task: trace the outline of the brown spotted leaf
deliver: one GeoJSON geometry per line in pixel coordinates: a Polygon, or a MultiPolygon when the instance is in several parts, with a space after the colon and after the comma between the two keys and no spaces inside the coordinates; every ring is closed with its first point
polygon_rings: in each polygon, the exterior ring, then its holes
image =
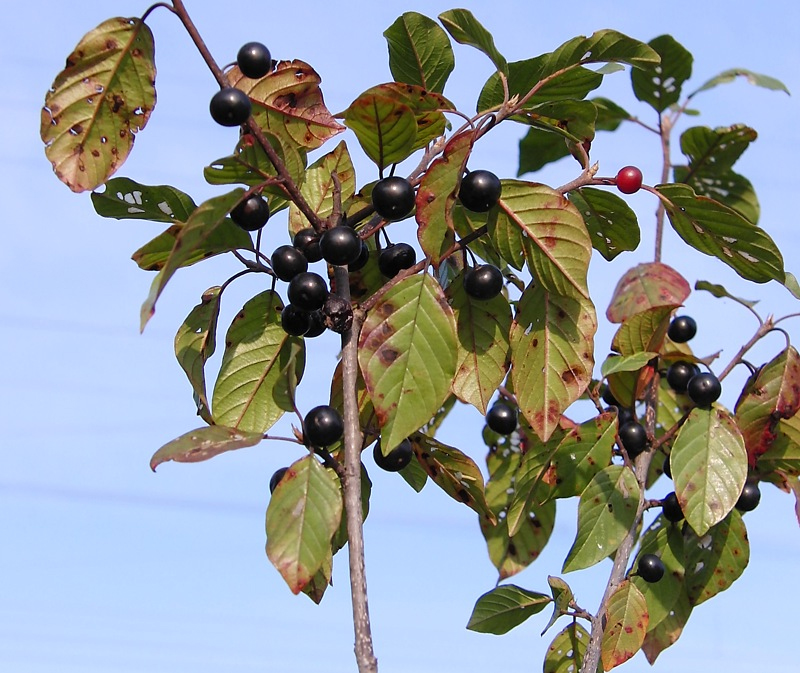
{"type": "Polygon", "coordinates": [[[613,339],[611,349],[624,356],[628,356],[644,352],[658,352],[663,344],[670,321],[672,312],[678,305],[666,305],[649,309],[635,314],[624,319],[613,339]]]}
{"type": "Polygon", "coordinates": [[[757,467],[759,473],[769,475],[778,472],[783,475],[794,477],[800,476],[800,415],[796,414],[793,418],[778,421],[776,428],[776,438],[767,451],[758,458],[757,467]]]}
{"type": "Polygon", "coordinates": [[[658,262],[639,264],[625,273],[616,286],[606,315],[610,322],[619,323],[636,314],[657,307],[682,305],[692,290],[688,283],[677,271],[666,265],[658,262]]]}
{"type": "Polygon", "coordinates": [[[630,659],[641,649],[647,630],[649,618],[645,598],[636,586],[628,580],[624,580],[610,597],[604,613],[606,625],[601,644],[601,658],[604,670],[608,671],[630,659]]]}
{"type": "Polygon", "coordinates": [[[571,429],[560,442],[552,460],[556,485],[552,497],[558,498],[571,497],[580,495],[595,475],[610,464],[617,426],[615,413],[605,412],[571,429]]]}
{"type": "Polygon", "coordinates": [[[148,26],[138,18],[117,18],[107,20],[85,35],[68,58],[65,69],[57,76],[46,96],[41,115],[40,135],[45,145],[45,152],[60,180],[76,193],[91,190],[105,182],[124,163],[132,148],[136,133],[145,127],[156,102],[154,50],[153,36],[148,26]]]}
{"type": "Polygon", "coordinates": [[[162,446],[151,458],[150,466],[153,471],[162,463],[169,461],[190,463],[204,461],[225,452],[256,445],[262,440],[262,433],[253,433],[219,425],[213,425],[199,428],[186,433],[162,446]]]}
{"type": "Polygon", "coordinates": [[[385,293],[370,311],[361,331],[358,352],[359,365],[382,432],[382,448],[389,451],[431,419],[447,397],[456,371],[457,343],[455,318],[440,286],[430,275],[424,273],[404,278],[385,293]]]}

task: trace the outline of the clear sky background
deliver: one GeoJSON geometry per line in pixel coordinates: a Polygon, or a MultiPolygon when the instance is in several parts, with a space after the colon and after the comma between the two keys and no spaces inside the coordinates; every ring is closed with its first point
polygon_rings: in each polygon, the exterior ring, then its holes
{"type": "MultiPolygon", "coordinates": [[[[182,271],[170,282],[144,335],[138,334],[138,314],[153,278],[128,259],[133,251],[160,231],[160,224],[99,219],[87,195],[74,195],[53,176],[38,136],[39,112],[47,89],[80,37],[107,17],[142,15],[147,3],[33,0],[4,5],[5,32],[0,47],[6,82],[0,108],[0,180],[4,209],[0,272],[4,294],[0,309],[0,425],[0,671],[11,673],[165,673],[354,671],[346,556],[336,556],[333,586],[319,606],[291,594],[264,554],[264,518],[270,474],[302,455],[297,446],[267,443],[196,465],[164,464],[155,476],[147,460],[161,444],[197,426],[189,385],[173,357],[173,333],[205,288],[224,280],[236,266],[225,258],[182,271]]],[[[704,116],[690,122],[716,126],[740,122],[755,126],[761,136],[736,167],[754,182],[762,204],[762,225],[783,249],[789,271],[800,272],[796,199],[800,76],[800,10],[795,2],[574,2],[464,2],[494,35],[497,46],[510,61],[538,55],[577,35],[612,27],[644,40],[670,32],[696,56],[691,88],[735,65],[778,77],[796,96],[792,98],[737,82],[696,98],[704,116]]],[[[464,628],[476,599],[497,581],[474,515],[430,484],[418,496],[398,476],[382,473],[365,457],[375,487],[366,532],[369,589],[376,650],[383,673],[465,673],[490,670],[537,671],[556,628],[541,639],[545,614],[500,637],[470,633],[464,628]]],[[[791,497],[765,485],[761,507],[745,517],[752,546],[750,568],[731,589],[695,610],[679,643],[662,654],[655,670],[795,671],[800,537],[791,497]]],[[[417,10],[433,17],[452,6],[444,2],[224,3],[186,1],[218,62],[231,62],[242,42],[265,41],[276,59],[303,58],[319,71],[328,107],[338,112],[367,87],[390,80],[384,31],[402,11],[417,10]]],[[[156,40],[158,104],[121,174],[147,184],[172,184],[201,201],[221,192],[202,180],[202,166],[232,151],[237,132],[217,126],[208,115],[208,101],[217,86],[177,21],[164,10],[149,18],[156,40]]],[[[663,258],[689,278],[719,281],[739,296],[760,300],[763,313],[795,313],[800,305],[782,287],[748,285],[718,261],[690,252],[668,230],[663,258]]],[[[722,350],[725,363],[756,328],[752,318],[732,304],[696,292],[685,310],[698,318],[697,354],[722,350]]],[[[630,163],[641,165],[649,185],[658,182],[658,150],[654,137],[631,126],[627,134],[600,134],[591,151],[605,176],[630,163]]],[[[643,225],[643,247],[610,265],[595,258],[591,271],[598,313],[603,314],[615,282],[628,267],[652,258],[654,199],[641,193],[629,198],[643,225]]],[[[574,507],[564,505],[549,547],[534,565],[511,581],[545,592],[547,574],[557,574],[576,531],[574,507]]],[[[469,113],[492,66],[482,54],[456,44],[456,70],[444,94],[469,113]]],[[[323,402],[339,344],[333,334],[313,341],[298,399],[301,410],[323,402]]],[[[517,169],[517,140],[525,130],[514,126],[491,132],[470,163],[513,178],[517,169]]],[[[441,439],[463,449],[483,467],[482,417],[464,407],[442,428],[441,439]]],[[[606,561],[595,569],[565,576],[583,607],[595,610],[611,565],[606,561]]],[[[650,109],[634,103],[627,73],[617,73],[600,91],[646,119],[650,109]]],[[[565,160],[531,178],[557,186],[577,175],[577,163],[565,160]]],[[[259,286],[242,281],[226,298],[221,328],[259,286]]],[[[350,134],[346,135],[360,185],[378,177],[350,134]]],[[[745,375],[738,371],[726,381],[722,401],[732,407],[745,375]]],[[[762,363],[782,348],[782,337],[774,336],[751,357],[762,363]]],[[[287,242],[282,215],[272,223],[266,249],[287,242]]],[[[596,340],[601,359],[614,330],[603,324],[596,340]]],[[[650,670],[641,653],[624,670],[650,670]]],[[[290,418],[275,428],[288,433],[290,418]]]]}

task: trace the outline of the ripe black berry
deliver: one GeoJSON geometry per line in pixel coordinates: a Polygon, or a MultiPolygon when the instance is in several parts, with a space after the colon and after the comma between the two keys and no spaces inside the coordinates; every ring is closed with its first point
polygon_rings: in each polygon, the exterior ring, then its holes
{"type": "Polygon", "coordinates": [[[303,253],[309,263],[313,263],[322,259],[322,253],[319,244],[319,239],[314,229],[309,227],[301,230],[296,233],[293,239],[293,246],[303,253]]]}
{"type": "Polygon", "coordinates": [[[226,87],[217,92],[212,98],[210,102],[210,112],[212,117],[218,124],[229,127],[238,126],[245,123],[251,114],[251,102],[247,94],[240,90],[233,87],[226,87]]]}
{"type": "Polygon", "coordinates": [[[327,405],[320,405],[309,411],[304,418],[303,426],[304,438],[307,444],[319,447],[326,447],[336,442],[342,437],[344,429],[342,418],[336,409],[327,405]]]}
{"type": "Polygon", "coordinates": [[[458,197],[464,207],[473,212],[485,212],[489,210],[496,204],[500,197],[502,189],[501,183],[495,174],[485,170],[476,170],[467,174],[461,181],[458,197]]]}
{"type": "Polygon", "coordinates": [[[761,496],[760,490],[757,483],[753,481],[747,481],[735,505],[736,509],[742,512],[748,512],[754,510],[759,504],[761,496]]]}
{"type": "Polygon", "coordinates": [[[463,283],[466,293],[475,299],[484,300],[491,299],[499,295],[503,287],[503,278],[502,274],[498,268],[490,264],[485,264],[470,269],[464,274],[463,283]]]}
{"type": "Polygon", "coordinates": [[[275,249],[270,257],[273,270],[278,278],[283,281],[288,282],[298,274],[307,271],[308,267],[308,262],[304,255],[295,246],[283,245],[275,249]]]}
{"type": "Polygon", "coordinates": [[[372,189],[372,203],[377,214],[387,220],[393,221],[402,219],[409,215],[415,205],[415,192],[410,182],[405,178],[398,176],[392,176],[379,180],[372,189]]]}
{"type": "Polygon", "coordinates": [[[257,194],[253,194],[241,202],[230,212],[230,216],[234,223],[246,231],[256,231],[264,226],[268,220],[270,215],[270,210],[267,200],[257,194]]]}
{"type": "Polygon", "coordinates": [[[517,411],[506,403],[502,402],[496,402],[489,410],[486,416],[486,422],[490,429],[499,434],[504,435],[510,434],[517,428],[517,411]]]}
{"type": "Polygon", "coordinates": [[[357,271],[361,269],[366,265],[369,260],[370,253],[369,248],[365,242],[361,240],[361,247],[359,255],[357,259],[353,262],[348,265],[348,271],[357,271]]]}
{"type": "Polygon", "coordinates": [[[680,521],[684,518],[684,514],[680,506],[677,496],[674,492],[670,492],[662,501],[662,514],[667,520],[674,523],[680,521]]]}
{"type": "Polygon", "coordinates": [[[327,328],[326,326],[324,317],[321,309],[309,313],[310,326],[307,332],[303,335],[306,339],[318,337],[325,332],[327,328]]]}
{"type": "Polygon", "coordinates": [[[687,388],[688,383],[691,378],[700,372],[699,368],[693,363],[679,361],[671,364],[667,371],[667,382],[674,391],[678,393],[685,393],[687,388]]]}
{"type": "Polygon", "coordinates": [[[721,384],[715,375],[709,372],[697,374],[690,379],[687,385],[687,393],[692,402],[699,407],[708,407],[719,398],[721,391],[721,384]]]}
{"type": "Polygon", "coordinates": [[[304,272],[293,277],[289,284],[287,293],[290,303],[300,309],[307,311],[314,311],[322,307],[329,293],[324,279],[318,274],[311,272],[304,272]]]}
{"type": "Polygon", "coordinates": [[[670,457],[666,456],[663,462],[662,469],[664,475],[670,479],[672,479],[672,476],[670,462],[670,457]]]}
{"type": "Polygon", "coordinates": [[[391,278],[395,276],[402,270],[412,267],[416,262],[416,253],[413,247],[406,243],[390,244],[380,252],[378,259],[378,265],[381,272],[384,276],[391,278]]]}
{"type": "Polygon", "coordinates": [[[384,470],[391,472],[396,472],[401,470],[409,464],[414,454],[411,442],[406,438],[397,446],[384,456],[382,451],[380,438],[375,444],[373,450],[373,458],[377,466],[384,470]]]}
{"type": "Polygon", "coordinates": [[[649,583],[654,583],[659,581],[663,576],[665,572],[665,568],[661,559],[657,556],[653,554],[643,554],[639,559],[637,566],[637,574],[645,581],[649,583]]]}
{"type": "Polygon", "coordinates": [[[610,387],[606,386],[603,390],[601,397],[604,402],[610,406],[621,407],[620,403],[616,399],[611,391],[610,387]]]}
{"type": "Polygon", "coordinates": [[[635,421],[631,421],[621,426],[618,431],[619,438],[622,443],[623,447],[631,460],[643,452],[647,444],[647,437],[645,429],[641,424],[635,421]]]}
{"type": "Polygon", "coordinates": [[[326,262],[335,266],[346,266],[356,261],[361,253],[361,240],[356,232],[351,227],[339,225],[327,230],[320,237],[319,244],[322,255],[326,262]]]}
{"type": "Polygon", "coordinates": [[[281,312],[281,324],[284,331],[288,334],[294,336],[303,336],[308,332],[311,322],[310,314],[306,311],[302,310],[291,304],[287,304],[281,312]]]}
{"type": "Polygon", "coordinates": [[[259,79],[269,73],[272,68],[272,60],[270,52],[266,46],[259,42],[248,42],[241,47],[237,54],[237,64],[242,73],[247,77],[253,79],[259,79]]]}
{"type": "Polygon", "coordinates": [[[673,319],[670,324],[667,333],[670,339],[676,343],[683,343],[687,342],[693,338],[697,331],[697,325],[694,319],[689,316],[678,316],[673,319]]]}
{"type": "MultiPolygon", "coordinates": [[[[635,414],[630,408],[618,406],[619,407],[613,407],[617,412],[617,420],[618,428],[630,422],[638,420],[635,414]]],[[[609,410],[613,408],[610,406],[609,410]]]]}
{"type": "Polygon", "coordinates": [[[287,466],[277,470],[272,476],[269,483],[269,487],[270,493],[273,493],[275,489],[278,485],[288,470],[287,466]]]}
{"type": "Polygon", "coordinates": [[[616,177],[616,184],[619,191],[625,194],[632,194],[636,192],[641,188],[643,177],[640,169],[634,166],[626,166],[619,171],[616,177]]]}

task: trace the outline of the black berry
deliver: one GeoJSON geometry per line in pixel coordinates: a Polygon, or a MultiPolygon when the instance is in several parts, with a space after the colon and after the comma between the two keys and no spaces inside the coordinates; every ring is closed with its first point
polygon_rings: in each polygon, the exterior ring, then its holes
{"type": "Polygon", "coordinates": [[[721,384],[715,375],[709,372],[697,374],[690,379],[687,385],[687,393],[692,402],[699,407],[708,407],[719,398],[721,391],[721,384]]]}
{"type": "Polygon", "coordinates": [[[288,470],[287,466],[277,470],[272,476],[269,483],[269,487],[270,493],[273,493],[275,489],[278,485],[288,470]]]}
{"type": "Polygon", "coordinates": [[[735,505],[736,509],[742,512],[748,512],[754,510],[758,505],[760,501],[761,495],[759,487],[757,483],[753,481],[747,481],[735,505]]]}
{"type": "Polygon", "coordinates": [[[412,185],[407,179],[397,176],[392,176],[379,180],[373,188],[371,197],[376,213],[385,219],[391,221],[403,219],[410,214],[415,205],[415,193],[412,185]]]}
{"type": "Polygon", "coordinates": [[[392,278],[398,274],[401,270],[408,269],[416,264],[416,253],[413,247],[406,243],[390,244],[380,252],[378,259],[378,265],[382,274],[387,277],[392,278]]]}
{"type": "Polygon", "coordinates": [[[269,73],[272,68],[272,60],[270,52],[266,46],[259,42],[248,42],[241,47],[237,54],[237,64],[243,75],[252,79],[259,79],[269,73]]]}
{"type": "Polygon", "coordinates": [[[230,212],[230,216],[234,223],[246,231],[256,231],[264,226],[268,220],[270,215],[270,211],[268,203],[261,195],[253,194],[240,203],[230,212]]]}
{"type": "Polygon", "coordinates": [[[674,391],[678,393],[685,393],[687,388],[688,383],[691,378],[700,372],[699,368],[695,364],[683,361],[679,361],[671,364],[667,371],[667,382],[674,391]]]}
{"type": "Polygon", "coordinates": [[[610,387],[606,386],[603,390],[601,397],[604,402],[610,406],[621,407],[620,403],[616,399],[611,391],[610,387]]]}
{"type": "Polygon", "coordinates": [[[239,89],[232,87],[228,87],[220,90],[212,97],[210,104],[210,112],[212,117],[218,124],[229,127],[238,126],[245,123],[251,114],[251,102],[247,94],[239,89]]]}
{"type": "MultiPolygon", "coordinates": [[[[617,411],[617,420],[618,428],[630,422],[638,420],[635,414],[630,408],[618,406],[619,407],[613,407],[617,411]]],[[[609,407],[610,410],[612,407],[609,407]]]]}
{"type": "Polygon", "coordinates": [[[663,474],[672,480],[672,475],[670,463],[670,457],[666,456],[663,462],[662,468],[663,474]]]}
{"type": "Polygon", "coordinates": [[[631,421],[621,426],[618,431],[619,438],[622,443],[623,447],[631,460],[643,452],[647,444],[647,437],[645,429],[641,424],[635,421],[631,421]]]}
{"type": "Polygon", "coordinates": [[[517,412],[514,408],[503,402],[496,402],[489,410],[486,416],[486,422],[490,429],[499,434],[504,435],[510,434],[517,428],[517,412]]]}
{"type": "Polygon", "coordinates": [[[358,258],[353,262],[348,265],[348,271],[357,271],[361,269],[366,265],[369,260],[370,253],[369,248],[366,243],[362,240],[360,252],[358,258]]]}
{"type": "Polygon", "coordinates": [[[678,316],[673,319],[670,324],[667,333],[670,339],[676,343],[684,343],[689,341],[696,335],[697,329],[697,325],[694,319],[689,316],[678,316]]]}
{"type": "Polygon", "coordinates": [[[291,304],[287,304],[281,312],[281,324],[284,331],[288,334],[294,336],[302,336],[306,334],[310,328],[311,322],[310,314],[306,311],[302,310],[291,304]]]}
{"type": "Polygon", "coordinates": [[[282,245],[275,249],[270,257],[273,270],[278,278],[283,281],[288,282],[298,274],[307,271],[308,267],[308,262],[303,253],[293,246],[287,245],[282,245]]]}
{"type": "Polygon", "coordinates": [[[485,264],[470,269],[464,274],[463,283],[466,293],[475,299],[484,300],[491,299],[499,295],[503,287],[503,278],[502,274],[498,268],[490,264],[485,264]]]}
{"type": "Polygon", "coordinates": [[[662,514],[667,520],[674,523],[680,521],[684,518],[684,514],[680,506],[677,496],[674,492],[670,492],[662,501],[662,514]]]}
{"type": "Polygon", "coordinates": [[[640,169],[634,166],[626,166],[619,171],[616,177],[616,184],[619,191],[625,194],[632,194],[636,192],[641,188],[643,177],[640,169]]]}
{"type": "Polygon", "coordinates": [[[309,410],[304,419],[303,426],[304,438],[307,444],[319,447],[326,447],[336,442],[342,437],[344,429],[342,418],[336,409],[327,405],[321,405],[309,410]]]}
{"type": "Polygon", "coordinates": [[[414,454],[411,442],[407,439],[405,439],[388,453],[385,457],[382,451],[380,439],[374,444],[373,455],[373,459],[377,466],[384,470],[391,472],[396,472],[401,470],[409,464],[414,454]]]}
{"type": "Polygon", "coordinates": [[[301,230],[296,233],[293,239],[293,246],[303,253],[309,263],[313,263],[322,259],[322,253],[319,244],[319,238],[314,229],[309,227],[301,230]]]}
{"type": "Polygon", "coordinates": [[[637,574],[645,581],[649,583],[654,583],[659,581],[663,576],[665,572],[665,568],[661,559],[657,556],[653,554],[643,554],[639,559],[637,566],[637,574]]]}
{"type": "Polygon", "coordinates": [[[360,255],[362,242],[357,233],[351,227],[339,225],[327,230],[320,237],[319,244],[322,255],[326,262],[335,266],[346,266],[356,261],[360,255]]]}
{"type": "Polygon", "coordinates": [[[499,200],[502,189],[501,183],[495,174],[485,170],[476,170],[469,173],[462,179],[458,196],[463,206],[472,212],[485,212],[491,209],[499,200]]]}
{"type": "Polygon", "coordinates": [[[303,336],[306,338],[314,338],[319,336],[325,332],[327,328],[326,326],[324,317],[321,309],[309,313],[310,326],[307,332],[303,336]]]}
{"type": "Polygon", "coordinates": [[[303,272],[293,277],[289,284],[287,293],[290,303],[300,309],[307,311],[313,311],[322,308],[329,293],[324,279],[318,274],[311,272],[303,272]]]}

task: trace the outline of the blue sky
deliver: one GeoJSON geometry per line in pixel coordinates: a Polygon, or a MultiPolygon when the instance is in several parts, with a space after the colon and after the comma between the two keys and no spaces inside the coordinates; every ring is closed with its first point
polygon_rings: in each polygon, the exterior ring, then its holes
{"type": "MultiPolygon", "coordinates": [[[[99,219],[86,195],[74,195],[54,178],[38,137],[39,113],[47,88],[82,34],[113,14],[142,15],[145,2],[31,1],[4,8],[7,29],[0,47],[7,80],[0,128],[4,217],[0,272],[5,293],[2,304],[0,421],[4,430],[0,451],[0,670],[18,673],[147,673],[354,670],[346,560],[337,556],[334,584],[319,607],[291,594],[265,557],[263,523],[271,472],[300,456],[295,446],[267,443],[196,465],[165,465],[153,476],[148,459],[161,444],[196,426],[190,389],[172,354],[173,333],[204,289],[225,279],[233,266],[223,259],[177,273],[160,300],[157,313],[143,335],[138,334],[138,312],[152,278],[128,260],[132,252],[161,230],[157,224],[99,219]]],[[[572,2],[566,14],[538,2],[464,2],[493,33],[497,47],[512,61],[551,50],[570,37],[609,27],[645,40],[669,32],[695,54],[693,86],[730,67],[742,67],[779,77],[796,95],[792,98],[737,82],[696,99],[706,126],[748,123],[761,135],[736,168],[755,184],[762,204],[762,225],[784,250],[788,270],[799,273],[795,204],[800,82],[800,10],[790,2],[572,2]]],[[[416,496],[399,477],[370,469],[375,491],[366,531],[370,603],[381,670],[448,673],[494,669],[537,670],[550,639],[538,637],[547,617],[532,620],[503,637],[474,634],[464,629],[475,600],[497,581],[474,515],[430,485],[416,496]]],[[[678,645],[663,654],[655,670],[793,671],[798,585],[795,580],[800,543],[791,497],[765,486],[761,506],[746,517],[751,543],[751,567],[731,589],[695,611],[678,645]]],[[[321,74],[327,106],[338,112],[363,90],[390,79],[383,32],[403,10],[435,15],[451,7],[439,1],[395,3],[252,3],[233,12],[214,2],[186,1],[217,60],[232,61],[240,44],[255,39],[268,43],[274,57],[306,59],[321,74]]],[[[156,11],[149,21],[156,37],[158,104],[121,174],[148,184],[173,184],[200,201],[220,192],[202,180],[202,166],[231,152],[236,132],[215,125],[206,111],[216,85],[178,23],[167,11],[156,11]]],[[[663,258],[689,278],[719,281],[739,296],[760,300],[763,313],[797,312],[798,304],[782,287],[749,285],[710,258],[684,251],[675,235],[668,232],[663,258]]],[[[725,363],[756,327],[746,312],[696,292],[686,304],[701,326],[693,347],[703,355],[722,349],[725,363]]],[[[658,181],[657,149],[648,134],[633,128],[626,136],[600,136],[592,150],[604,176],[631,162],[641,166],[650,185],[658,181]]],[[[617,279],[627,268],[652,257],[652,199],[639,193],[629,199],[643,223],[643,247],[609,265],[595,259],[591,272],[601,313],[617,279]]],[[[563,506],[551,544],[536,563],[512,581],[530,589],[545,591],[547,574],[557,574],[575,533],[574,508],[563,506]]],[[[476,51],[456,45],[456,70],[445,94],[461,108],[469,111],[492,66],[476,51]]],[[[301,409],[322,403],[339,344],[332,334],[315,341],[299,396],[301,409]]],[[[503,177],[515,177],[518,127],[492,131],[473,160],[503,177]]],[[[442,430],[441,439],[463,449],[483,467],[482,418],[464,408],[442,430]]],[[[566,575],[582,606],[595,609],[611,565],[603,563],[595,570],[566,575]]],[[[626,73],[618,73],[600,91],[645,116],[632,100],[626,73]]],[[[557,186],[576,175],[576,164],[563,161],[534,178],[557,186]]],[[[228,296],[226,322],[258,285],[244,283],[228,296]]],[[[738,371],[728,382],[721,401],[732,407],[744,375],[738,371]]],[[[782,347],[777,335],[756,351],[753,361],[766,361],[782,347]]],[[[359,185],[377,178],[374,168],[360,155],[356,167],[359,185]]],[[[613,331],[604,325],[597,337],[598,356],[608,346],[613,331]]],[[[650,670],[640,654],[624,670],[650,670]]],[[[276,221],[275,246],[286,237],[276,221]]],[[[359,156],[356,142],[347,135],[350,151],[359,156]]],[[[276,427],[286,435],[288,420],[276,427]]]]}

